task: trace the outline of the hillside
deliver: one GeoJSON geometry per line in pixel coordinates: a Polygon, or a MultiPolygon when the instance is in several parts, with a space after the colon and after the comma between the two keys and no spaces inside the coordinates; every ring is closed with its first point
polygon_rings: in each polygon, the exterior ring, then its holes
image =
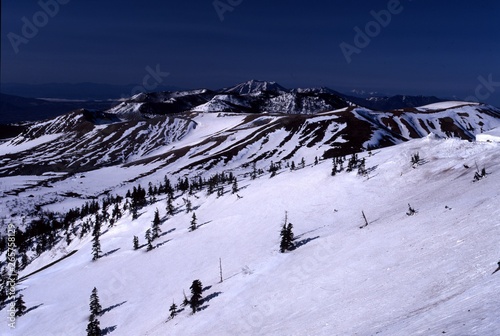
{"type": "MultiPolygon", "coordinates": [[[[89,298],[92,288],[97,287],[104,312],[98,317],[105,335],[409,335],[494,335],[500,325],[500,304],[493,294],[500,290],[499,273],[493,274],[500,257],[498,248],[500,143],[474,140],[477,134],[496,134],[500,124],[498,108],[456,101],[384,113],[354,106],[312,115],[189,112],[175,115],[151,115],[140,113],[140,102],[129,102],[126,109],[103,112],[78,111],[30,126],[26,132],[0,145],[0,208],[4,225],[11,223],[29,232],[48,232],[31,237],[22,248],[29,261],[20,272],[17,291],[24,296],[28,312],[17,319],[15,330],[0,323],[0,335],[85,335],[89,314],[89,298]],[[173,301],[180,306],[194,279],[199,279],[204,286],[202,308],[193,315],[187,306],[174,318],[169,320],[169,308],[173,301]],[[295,250],[280,254],[280,231],[286,218],[293,226],[295,250]],[[157,209],[161,220],[161,232],[148,251],[145,233],[151,226],[157,209]],[[99,222],[101,257],[92,262],[93,228],[99,222]],[[136,203],[135,194],[139,185],[148,190],[143,203],[136,203]],[[98,201],[99,211],[82,212],[86,203],[98,201]],[[65,216],[72,209],[82,209],[79,215],[65,216]],[[139,238],[139,249],[133,249],[133,237],[139,238]],[[195,213],[197,230],[189,230],[195,213]],[[349,160],[356,166],[349,173],[349,160]],[[122,215],[115,218],[115,207],[122,215]]],[[[4,305],[0,313],[7,317],[9,307],[4,305]]]]}
{"type": "MultiPolygon", "coordinates": [[[[76,239],[68,246],[62,243],[33,262],[21,275],[30,273],[62,254],[76,250],[75,254],[46,270],[29,277],[19,284],[28,306],[37,308],[20,318],[12,335],[84,335],[88,313],[88,297],[93,286],[98,287],[103,308],[111,308],[101,317],[101,326],[112,328],[115,335],[246,335],[301,335],[305,332],[316,335],[349,334],[372,335],[418,334],[493,335],[498,327],[500,305],[492,294],[499,290],[498,276],[491,275],[499,255],[497,247],[499,213],[494,204],[498,203],[500,156],[497,144],[470,143],[458,140],[440,140],[430,137],[382,150],[367,159],[369,178],[356,176],[354,172],[330,176],[331,164],[326,162],[295,171],[283,170],[271,179],[267,174],[256,180],[241,178],[239,197],[228,192],[220,197],[199,192],[191,196],[197,217],[204,225],[194,232],[187,231],[192,214],[184,213],[182,197],[177,194],[175,203],[180,212],[172,217],[167,216],[156,249],[132,251],[132,236],[139,236],[142,244],[145,230],[150,226],[155,208],[165,217],[165,201],[161,199],[143,209],[139,218],[133,222],[128,214],[102,234],[102,252],[110,254],[95,262],[91,261],[91,238],[76,239]],[[185,311],[167,323],[168,308],[173,299],[179,304],[193,279],[200,279],[208,288],[203,295],[210,298],[204,310],[192,315],[185,311]],[[286,210],[295,229],[297,249],[284,255],[278,252],[279,232],[286,210]],[[464,169],[464,164],[471,165],[487,166],[490,176],[476,183],[472,182],[473,169],[464,169]],[[417,151],[426,163],[412,169],[409,157],[417,151]],[[219,284],[218,258],[222,258],[224,282],[219,284]],[[406,216],[407,202],[417,209],[417,215],[406,216]],[[366,228],[358,229],[363,223],[362,210],[370,222],[366,228]]],[[[113,179],[112,172],[100,171],[95,181],[113,179]]],[[[98,184],[87,183],[87,187],[98,191],[103,187],[98,184]]]]}

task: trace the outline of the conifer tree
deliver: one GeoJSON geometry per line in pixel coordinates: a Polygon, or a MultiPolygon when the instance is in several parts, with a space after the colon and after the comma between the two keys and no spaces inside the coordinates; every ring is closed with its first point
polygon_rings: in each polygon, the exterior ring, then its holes
{"type": "Polygon", "coordinates": [[[24,315],[25,311],[26,313],[26,308],[22,293],[16,298],[15,305],[15,316],[19,317],[20,316],[24,315]]]}
{"type": "Polygon", "coordinates": [[[173,302],[169,309],[170,314],[170,318],[172,319],[176,316],[178,312],[178,308],[176,304],[174,303],[176,302],[173,302]]]}
{"type": "Polygon", "coordinates": [[[251,179],[253,180],[257,178],[257,171],[256,164],[255,160],[252,164],[252,166],[251,179]]]}
{"type": "Polygon", "coordinates": [[[140,249],[139,248],[139,238],[136,236],[134,236],[133,241],[133,246],[134,250],[140,249]]]}
{"type": "Polygon", "coordinates": [[[238,192],[238,183],[236,178],[234,178],[232,186],[232,193],[235,194],[238,192]]]}
{"type": "Polygon", "coordinates": [[[280,243],[280,252],[283,253],[287,250],[287,243],[286,238],[285,238],[287,233],[286,224],[284,224],[281,230],[280,235],[281,238],[280,243]]]}
{"type": "Polygon", "coordinates": [[[175,209],[173,205],[173,193],[171,192],[170,191],[167,195],[167,205],[166,209],[167,213],[169,216],[173,216],[174,214],[175,209]]]}
{"type": "Polygon", "coordinates": [[[293,229],[293,225],[292,223],[288,223],[286,233],[286,238],[288,245],[288,249],[289,251],[294,249],[294,244],[293,242],[295,238],[294,239],[293,229]]]}
{"type": "Polygon", "coordinates": [[[136,220],[139,216],[138,215],[138,206],[133,202],[129,205],[130,212],[132,215],[132,220],[136,220]]]}
{"type": "Polygon", "coordinates": [[[147,251],[149,251],[153,249],[152,242],[153,240],[151,235],[151,231],[152,230],[148,229],[145,234],[145,238],[147,242],[147,251]]]}
{"type": "Polygon", "coordinates": [[[190,225],[190,231],[193,231],[197,229],[197,218],[195,213],[193,213],[192,218],[190,225]]]}
{"type": "Polygon", "coordinates": [[[222,186],[220,186],[217,191],[217,197],[219,197],[223,196],[224,192],[224,187],[222,186]]]}
{"type": "Polygon", "coordinates": [[[112,212],[112,217],[116,220],[120,219],[122,215],[121,211],[118,205],[118,203],[115,203],[115,205],[112,212]]]}
{"type": "Polygon", "coordinates": [[[91,293],[90,300],[89,309],[90,307],[91,319],[93,315],[95,317],[101,314],[102,307],[98,296],[98,292],[96,287],[94,287],[91,293]]]}
{"type": "Polygon", "coordinates": [[[202,284],[200,280],[194,280],[190,288],[191,289],[191,293],[192,295],[190,300],[189,301],[190,306],[192,310],[193,314],[198,310],[202,303],[202,293],[203,289],[202,284]]]}
{"type": "Polygon", "coordinates": [[[280,252],[283,253],[287,251],[290,251],[294,249],[294,245],[293,241],[294,239],[293,228],[293,224],[287,222],[287,213],[285,213],[285,217],[283,226],[280,233],[281,238],[280,243],[280,252]]]}
{"type": "Polygon", "coordinates": [[[91,294],[89,306],[90,310],[89,322],[87,326],[87,336],[101,336],[100,322],[97,318],[101,313],[102,308],[99,301],[98,293],[96,287],[94,287],[91,294]]]}
{"type": "Polygon", "coordinates": [[[102,253],[101,249],[100,240],[100,230],[98,229],[94,229],[93,234],[92,257],[93,256],[92,260],[95,261],[101,257],[101,253],[102,253]]]}
{"type": "Polygon", "coordinates": [[[331,173],[331,176],[335,176],[337,173],[338,168],[335,159],[333,161],[333,165],[331,173]]]}
{"type": "Polygon", "coordinates": [[[158,209],[156,209],[154,216],[154,218],[152,224],[152,238],[153,240],[159,237],[159,233],[161,232],[160,226],[161,222],[158,209]]]}
{"type": "Polygon", "coordinates": [[[363,176],[367,175],[366,165],[365,158],[362,158],[358,166],[358,175],[363,176]]]}
{"type": "Polygon", "coordinates": [[[421,160],[419,153],[419,152],[416,153],[411,156],[411,162],[414,168],[418,165],[420,164],[421,160]]]}
{"type": "Polygon", "coordinates": [[[414,208],[413,209],[409,203],[408,206],[408,211],[405,213],[409,216],[415,215],[417,212],[414,208]]]}

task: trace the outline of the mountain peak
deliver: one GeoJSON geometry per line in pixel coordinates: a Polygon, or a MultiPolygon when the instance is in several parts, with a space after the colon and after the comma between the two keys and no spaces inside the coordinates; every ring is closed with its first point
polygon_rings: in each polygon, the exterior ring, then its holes
{"type": "Polygon", "coordinates": [[[219,91],[226,93],[236,93],[244,95],[245,94],[251,94],[260,92],[271,91],[279,93],[284,93],[290,91],[277,83],[273,81],[269,82],[267,81],[255,80],[251,80],[236,85],[236,86],[229,88],[225,88],[219,91]]]}

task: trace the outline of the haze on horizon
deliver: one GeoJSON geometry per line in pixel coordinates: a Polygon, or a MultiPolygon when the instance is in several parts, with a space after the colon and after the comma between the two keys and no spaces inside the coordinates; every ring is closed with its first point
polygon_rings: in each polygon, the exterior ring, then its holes
{"type": "Polygon", "coordinates": [[[28,4],[12,1],[2,3],[1,32],[1,82],[30,84],[91,82],[113,84],[141,84],[151,68],[159,70],[162,85],[186,88],[222,88],[252,79],[275,81],[286,87],[326,86],[344,92],[355,89],[394,94],[430,95],[461,98],[471,97],[500,106],[499,23],[500,3],[493,0],[483,1],[480,6],[469,3],[437,3],[426,0],[342,1],[276,1],[272,2],[233,0],[199,1],[187,3],[155,0],[137,3],[58,0],[42,0],[28,4]]]}

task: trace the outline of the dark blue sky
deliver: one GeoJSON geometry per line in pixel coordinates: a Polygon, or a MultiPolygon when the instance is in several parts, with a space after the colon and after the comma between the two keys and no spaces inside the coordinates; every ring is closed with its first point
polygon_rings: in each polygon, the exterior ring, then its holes
{"type": "Polygon", "coordinates": [[[500,0],[464,1],[400,0],[375,0],[351,1],[219,0],[233,10],[222,13],[224,21],[215,9],[213,0],[174,1],[156,0],[130,1],[100,0],[40,0],[48,4],[60,1],[58,12],[52,17],[44,14],[38,1],[3,0],[2,4],[1,33],[1,80],[5,83],[93,82],[115,84],[141,84],[147,73],[146,66],[170,73],[163,84],[187,88],[219,88],[250,79],[273,80],[286,87],[325,86],[342,91],[355,88],[389,93],[418,94],[465,97],[479,95],[481,100],[500,105],[500,0]],[[371,11],[378,12],[392,10],[389,24],[376,23],[371,11]],[[31,23],[38,23],[38,31],[34,36],[23,34],[23,16],[31,23]],[[357,48],[349,64],[340,47],[342,43],[357,48]],[[370,42],[356,40],[355,26],[365,33],[368,24],[370,42]]]}

